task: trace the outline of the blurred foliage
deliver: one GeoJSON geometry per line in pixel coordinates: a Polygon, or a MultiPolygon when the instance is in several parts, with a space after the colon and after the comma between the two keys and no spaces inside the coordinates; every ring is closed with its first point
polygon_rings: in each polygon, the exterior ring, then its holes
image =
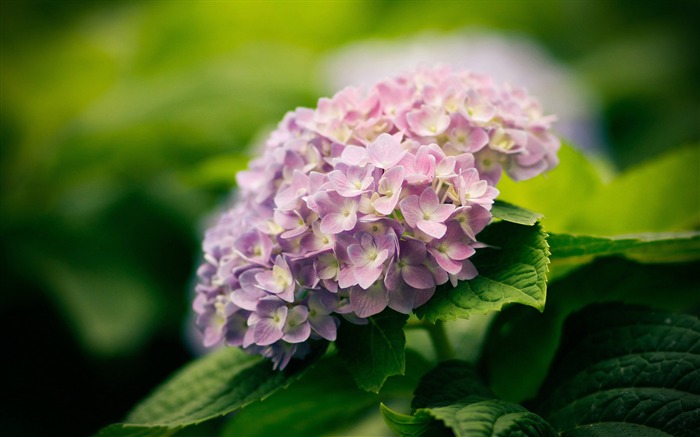
{"type": "MultiPolygon", "coordinates": [[[[400,39],[429,29],[447,33],[474,26],[530,35],[578,73],[601,95],[611,168],[622,169],[655,157],[669,148],[700,141],[698,100],[700,4],[696,1],[652,2],[514,2],[107,2],[34,0],[3,2],[0,14],[0,224],[3,288],[0,298],[0,316],[10,337],[12,379],[9,390],[13,404],[0,412],[0,427],[10,435],[59,434],[70,415],[48,412],[42,424],[34,420],[38,392],[50,403],[83,412],[85,434],[116,420],[157,381],[182,364],[189,356],[181,338],[189,305],[189,290],[205,216],[226,198],[237,170],[245,166],[250,145],[295,106],[312,106],[323,91],[317,67],[320,58],[347,43],[366,38],[400,39]],[[54,364],[50,375],[43,363],[54,364]]],[[[634,204],[616,209],[642,208],[656,218],[674,203],[688,221],[674,222],[673,231],[697,226],[698,157],[696,145],[678,163],[667,157],[646,166],[664,166],[664,173],[614,183],[619,194],[644,183],[634,204]],[[680,188],[662,180],[678,173],[688,175],[680,188]]],[[[568,201],[546,210],[535,202],[515,202],[547,214],[550,226],[562,221],[560,230],[593,229],[600,233],[654,231],[659,221],[637,222],[639,229],[627,229],[628,222],[610,218],[603,224],[580,217],[578,224],[568,221],[576,212],[571,198],[583,199],[605,183],[583,159],[565,151],[561,160],[569,169],[546,186],[568,201]]],[[[610,211],[618,196],[610,193],[592,201],[588,217],[610,211]]]]}

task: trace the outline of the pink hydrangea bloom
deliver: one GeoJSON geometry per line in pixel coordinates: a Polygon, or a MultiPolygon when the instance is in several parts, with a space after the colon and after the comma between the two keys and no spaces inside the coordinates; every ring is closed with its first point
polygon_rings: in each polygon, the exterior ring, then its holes
{"type": "Polygon", "coordinates": [[[425,68],[378,84],[366,91],[349,87],[331,98],[320,99],[317,110],[301,108],[286,115],[267,141],[264,154],[238,175],[239,191],[237,201],[206,234],[194,308],[207,345],[223,342],[272,359],[276,367],[284,368],[292,357],[305,354],[312,340],[335,340],[340,317],[357,324],[388,307],[405,314],[428,301],[440,284],[474,278],[478,272],[469,259],[478,247],[478,233],[491,221],[491,206],[499,191],[495,187],[503,172],[516,180],[531,178],[555,166],[559,142],[550,132],[551,117],[543,115],[536,100],[519,89],[498,85],[486,77],[442,67],[434,69],[425,68]]]}

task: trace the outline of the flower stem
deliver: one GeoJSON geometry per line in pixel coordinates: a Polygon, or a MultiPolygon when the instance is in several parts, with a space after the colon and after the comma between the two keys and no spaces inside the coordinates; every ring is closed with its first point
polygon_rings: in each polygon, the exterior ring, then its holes
{"type": "Polygon", "coordinates": [[[454,357],[454,351],[448,339],[444,324],[443,322],[438,321],[434,324],[425,324],[433,344],[437,358],[439,362],[455,358],[454,357]]]}

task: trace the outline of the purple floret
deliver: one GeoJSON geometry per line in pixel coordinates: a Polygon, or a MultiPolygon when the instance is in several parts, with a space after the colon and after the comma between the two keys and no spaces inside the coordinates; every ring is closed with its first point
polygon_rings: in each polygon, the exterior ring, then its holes
{"type": "Polygon", "coordinates": [[[352,323],[367,323],[367,318],[388,308],[407,314],[430,299],[439,285],[474,278],[478,272],[469,259],[478,247],[477,235],[491,220],[490,208],[499,191],[495,188],[503,172],[516,180],[529,179],[556,166],[559,142],[549,129],[554,117],[543,115],[537,101],[521,89],[497,85],[488,77],[441,67],[427,68],[376,84],[367,90],[348,87],[331,98],[320,98],[317,109],[301,108],[287,114],[267,141],[263,154],[236,176],[239,188],[235,204],[206,233],[203,245],[204,259],[198,271],[199,280],[193,305],[206,347],[222,342],[270,358],[278,369],[284,368],[291,358],[305,355],[312,340],[335,340],[341,317],[352,323]]]}

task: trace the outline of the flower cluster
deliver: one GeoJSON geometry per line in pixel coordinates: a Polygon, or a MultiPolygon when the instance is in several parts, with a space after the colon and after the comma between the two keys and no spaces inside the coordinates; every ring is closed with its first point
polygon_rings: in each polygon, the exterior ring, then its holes
{"type": "Polygon", "coordinates": [[[237,201],[206,234],[194,308],[207,346],[221,342],[272,358],[276,367],[284,368],[292,356],[305,354],[309,339],[335,340],[339,316],[358,324],[388,307],[405,314],[429,300],[439,284],[474,278],[478,273],[469,258],[475,251],[477,234],[489,223],[491,206],[498,193],[495,187],[503,171],[516,180],[531,178],[557,165],[558,140],[550,132],[551,117],[543,115],[537,101],[520,89],[496,85],[490,78],[443,67],[420,69],[411,74],[380,82],[367,91],[349,87],[329,99],[320,99],[316,110],[301,108],[288,113],[267,141],[264,154],[237,176],[239,191],[237,201]]]}

